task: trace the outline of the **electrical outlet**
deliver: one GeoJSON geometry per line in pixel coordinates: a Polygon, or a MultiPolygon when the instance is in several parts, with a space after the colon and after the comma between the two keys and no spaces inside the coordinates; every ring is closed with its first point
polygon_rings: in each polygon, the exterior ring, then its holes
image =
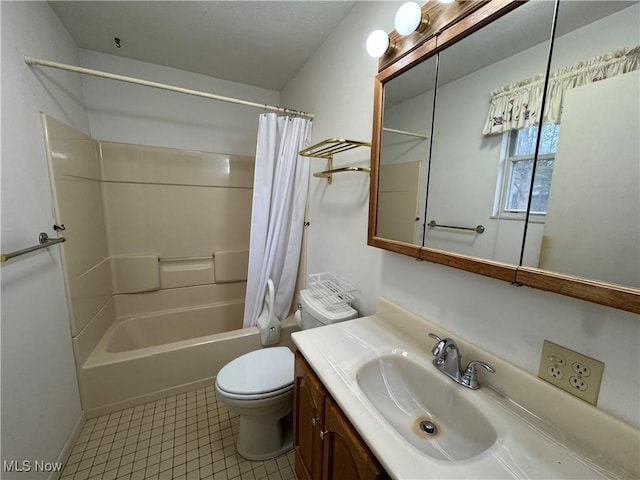
{"type": "Polygon", "coordinates": [[[544,339],[543,348],[538,377],[592,404],[596,406],[604,369],[604,363],[544,339]]]}

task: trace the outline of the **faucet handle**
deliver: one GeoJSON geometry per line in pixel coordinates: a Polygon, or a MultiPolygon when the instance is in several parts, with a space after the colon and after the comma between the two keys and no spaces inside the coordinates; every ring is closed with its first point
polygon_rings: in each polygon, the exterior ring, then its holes
{"type": "Polygon", "coordinates": [[[437,357],[441,355],[442,352],[446,342],[437,335],[433,333],[429,333],[429,337],[430,337],[436,340],[437,342],[432,349],[432,354],[437,357]]]}
{"type": "Polygon", "coordinates": [[[462,378],[462,384],[472,389],[478,389],[479,385],[477,379],[477,371],[476,367],[480,366],[484,368],[491,373],[495,373],[495,369],[490,365],[484,362],[475,360],[470,362],[467,366],[462,378]]]}

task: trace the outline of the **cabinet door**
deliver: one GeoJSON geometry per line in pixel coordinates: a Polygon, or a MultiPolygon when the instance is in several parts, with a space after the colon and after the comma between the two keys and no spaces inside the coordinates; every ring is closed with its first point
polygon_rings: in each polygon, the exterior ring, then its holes
{"type": "Polygon", "coordinates": [[[324,428],[324,415],[326,391],[302,356],[296,351],[294,397],[294,437],[293,442],[295,453],[295,472],[298,480],[321,480],[322,458],[322,444],[321,433],[324,428]]]}
{"type": "Polygon", "coordinates": [[[388,477],[376,459],[351,425],[340,409],[331,398],[327,398],[325,405],[325,430],[323,431],[324,451],[323,480],[365,480],[384,479],[388,477]]]}

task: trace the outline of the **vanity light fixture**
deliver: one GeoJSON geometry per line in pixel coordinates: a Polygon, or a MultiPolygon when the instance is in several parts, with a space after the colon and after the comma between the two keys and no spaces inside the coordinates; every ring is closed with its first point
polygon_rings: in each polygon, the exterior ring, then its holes
{"type": "Polygon", "coordinates": [[[445,4],[453,3],[456,0],[439,0],[440,3],[445,4]]]}
{"type": "Polygon", "coordinates": [[[429,26],[429,18],[427,14],[423,16],[421,8],[416,2],[406,2],[397,10],[395,18],[395,30],[401,35],[408,35],[416,31],[420,33],[424,31],[429,26]]]}
{"type": "Polygon", "coordinates": [[[375,58],[379,58],[395,46],[393,44],[390,40],[386,32],[382,30],[374,30],[369,36],[367,40],[366,45],[367,52],[370,56],[375,58]]]}

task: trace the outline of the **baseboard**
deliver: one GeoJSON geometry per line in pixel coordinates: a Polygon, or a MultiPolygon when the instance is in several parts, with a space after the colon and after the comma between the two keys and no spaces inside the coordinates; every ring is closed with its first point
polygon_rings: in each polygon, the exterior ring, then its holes
{"type": "MultiPolygon", "coordinates": [[[[84,410],[82,410],[59,455],[56,462],[63,465],[65,464],[73,449],[85,423],[87,418],[84,410]]],[[[50,472],[48,476],[48,480],[56,480],[61,476],[62,470],[55,472],[50,472]]]]}

